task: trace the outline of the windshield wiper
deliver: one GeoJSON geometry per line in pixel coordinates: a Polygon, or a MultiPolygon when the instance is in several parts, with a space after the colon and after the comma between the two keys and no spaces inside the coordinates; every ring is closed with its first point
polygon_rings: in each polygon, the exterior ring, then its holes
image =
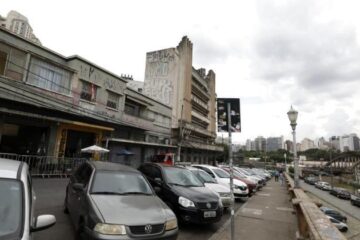
{"type": "Polygon", "coordinates": [[[98,191],[96,192],[92,192],[89,194],[93,194],[108,195],[122,195],[124,194],[119,192],[105,191],[98,191]]]}
{"type": "Polygon", "coordinates": [[[153,195],[151,193],[139,192],[124,192],[123,195],[153,195]]]}

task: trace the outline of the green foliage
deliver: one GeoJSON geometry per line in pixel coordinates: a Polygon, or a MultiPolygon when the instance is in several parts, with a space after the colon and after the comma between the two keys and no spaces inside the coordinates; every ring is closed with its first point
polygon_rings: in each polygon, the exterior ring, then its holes
{"type": "Polygon", "coordinates": [[[290,166],[289,167],[288,169],[289,173],[294,174],[294,167],[290,166]]]}

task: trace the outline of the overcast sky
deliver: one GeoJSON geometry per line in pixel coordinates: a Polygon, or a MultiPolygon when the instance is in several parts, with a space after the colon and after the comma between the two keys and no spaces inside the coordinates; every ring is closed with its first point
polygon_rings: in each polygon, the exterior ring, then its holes
{"type": "Polygon", "coordinates": [[[178,1],[142,0],[121,1],[57,0],[47,1],[31,0],[1,0],[0,15],[5,16],[11,10],[16,10],[27,17],[36,35],[41,41],[43,45],[66,56],[77,54],[117,74],[132,74],[136,80],[143,81],[145,69],[145,54],[150,51],[177,46],[183,36],[187,35],[193,43],[193,64],[195,68],[203,67],[214,70],[216,74],[216,90],[218,97],[237,97],[241,99],[242,122],[242,133],[233,135],[234,141],[244,143],[248,138],[276,136],[283,135],[285,139],[291,139],[291,128],[286,114],[292,104],[299,112],[297,134],[299,142],[306,137],[313,139],[351,133],[360,133],[360,2],[345,0],[334,1],[310,0],[217,1],[185,0],[178,1]]]}

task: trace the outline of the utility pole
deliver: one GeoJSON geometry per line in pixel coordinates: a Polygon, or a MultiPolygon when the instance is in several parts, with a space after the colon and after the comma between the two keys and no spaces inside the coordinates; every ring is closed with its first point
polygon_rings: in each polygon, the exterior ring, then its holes
{"type": "Polygon", "coordinates": [[[177,162],[180,162],[181,161],[180,157],[181,153],[181,149],[182,141],[184,133],[183,126],[183,106],[182,104],[181,112],[181,116],[179,126],[179,137],[178,141],[177,156],[177,162]]]}
{"type": "Polygon", "coordinates": [[[231,103],[227,103],[227,110],[228,124],[227,122],[228,127],[229,141],[229,157],[230,177],[230,181],[231,201],[231,240],[235,240],[235,228],[234,209],[234,200],[233,181],[234,176],[233,169],[233,164],[232,147],[232,143],[231,124],[231,111],[230,109],[231,103]]]}

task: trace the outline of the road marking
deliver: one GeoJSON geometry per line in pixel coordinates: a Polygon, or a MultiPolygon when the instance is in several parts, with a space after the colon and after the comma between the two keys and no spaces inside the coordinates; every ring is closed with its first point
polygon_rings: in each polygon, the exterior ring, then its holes
{"type": "Polygon", "coordinates": [[[255,215],[260,215],[258,216],[262,215],[262,210],[260,209],[244,208],[242,209],[242,213],[249,213],[255,215]]]}
{"type": "Polygon", "coordinates": [[[282,211],[287,211],[292,212],[295,210],[292,208],[282,207],[278,207],[275,209],[282,211]]]}
{"type": "Polygon", "coordinates": [[[262,196],[266,196],[267,197],[271,195],[268,193],[257,193],[257,195],[262,196]]]}

